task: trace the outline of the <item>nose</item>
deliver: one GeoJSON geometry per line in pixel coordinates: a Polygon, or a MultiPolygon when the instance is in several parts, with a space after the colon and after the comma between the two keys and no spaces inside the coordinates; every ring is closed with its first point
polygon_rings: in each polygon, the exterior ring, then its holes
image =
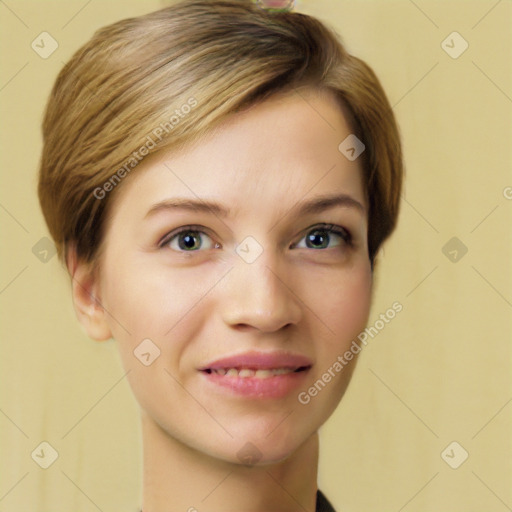
{"type": "Polygon", "coordinates": [[[249,264],[242,260],[237,261],[234,268],[230,271],[224,284],[224,290],[221,309],[224,322],[230,326],[238,329],[251,327],[263,332],[273,332],[290,325],[297,324],[302,317],[302,304],[299,298],[293,290],[293,285],[290,281],[290,272],[283,272],[278,269],[273,258],[265,257],[265,252],[254,262],[249,264]]]}

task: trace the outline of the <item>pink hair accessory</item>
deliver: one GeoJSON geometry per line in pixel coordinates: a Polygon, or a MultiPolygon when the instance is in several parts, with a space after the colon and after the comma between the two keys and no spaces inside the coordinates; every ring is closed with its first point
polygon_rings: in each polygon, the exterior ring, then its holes
{"type": "Polygon", "coordinates": [[[294,8],[295,0],[256,0],[256,4],[260,7],[267,10],[272,11],[278,12],[283,11],[290,11],[294,8]]]}

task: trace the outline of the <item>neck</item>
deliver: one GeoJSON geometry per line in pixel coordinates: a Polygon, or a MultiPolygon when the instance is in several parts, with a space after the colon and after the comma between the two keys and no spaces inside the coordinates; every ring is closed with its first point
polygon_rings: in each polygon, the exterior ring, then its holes
{"type": "Polygon", "coordinates": [[[240,512],[268,512],[272,511],[289,512],[315,512],[316,503],[318,455],[318,433],[314,434],[285,460],[272,464],[248,466],[216,459],[195,450],[173,438],[142,411],[143,464],[143,512],[240,512]]]}

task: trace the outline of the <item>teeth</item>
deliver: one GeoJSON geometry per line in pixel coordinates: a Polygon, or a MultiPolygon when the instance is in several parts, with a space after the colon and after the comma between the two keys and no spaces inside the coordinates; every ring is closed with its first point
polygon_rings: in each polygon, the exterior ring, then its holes
{"type": "Polygon", "coordinates": [[[294,370],[290,368],[264,369],[259,369],[257,370],[245,368],[240,369],[232,368],[227,369],[218,369],[212,370],[212,372],[222,376],[235,377],[245,378],[252,377],[263,379],[269,378],[274,376],[283,375],[288,373],[292,373],[294,370]]]}
{"type": "Polygon", "coordinates": [[[276,374],[270,370],[263,370],[259,369],[261,370],[257,370],[255,374],[255,377],[264,379],[267,378],[271,377],[276,374]]]}

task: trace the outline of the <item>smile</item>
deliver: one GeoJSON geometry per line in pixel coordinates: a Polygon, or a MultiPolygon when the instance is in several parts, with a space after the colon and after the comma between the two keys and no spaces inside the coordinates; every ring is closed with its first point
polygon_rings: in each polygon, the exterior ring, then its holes
{"type": "Polygon", "coordinates": [[[303,355],[280,352],[257,352],[253,351],[221,358],[202,366],[199,371],[205,380],[205,384],[210,391],[223,393],[232,396],[239,396],[247,398],[270,399],[284,398],[299,386],[304,384],[304,380],[313,366],[313,362],[303,355]]]}
{"type": "Polygon", "coordinates": [[[207,373],[213,373],[221,376],[243,378],[249,378],[266,379],[295,372],[305,371],[308,367],[300,367],[296,369],[290,368],[260,369],[242,368],[227,368],[211,369],[203,370],[207,373]]]}

